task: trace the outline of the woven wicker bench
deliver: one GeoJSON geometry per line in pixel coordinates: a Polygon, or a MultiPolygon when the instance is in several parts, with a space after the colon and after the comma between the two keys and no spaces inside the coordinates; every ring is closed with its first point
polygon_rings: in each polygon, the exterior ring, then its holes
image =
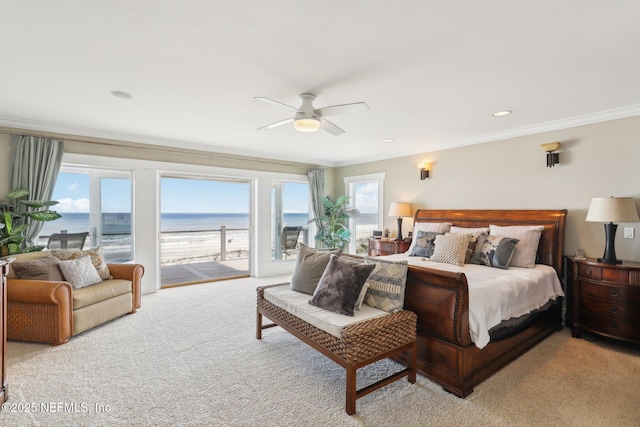
{"type": "Polygon", "coordinates": [[[356,413],[356,400],[388,384],[406,376],[409,382],[416,383],[416,314],[407,310],[345,326],[340,339],[304,321],[270,302],[264,298],[264,289],[277,286],[289,286],[288,283],[257,287],[257,298],[256,339],[262,339],[262,330],[278,325],[346,369],[346,411],[350,416],[356,413]],[[359,390],[356,387],[356,377],[357,369],[389,357],[398,356],[406,352],[409,367],[359,390]],[[263,315],[275,323],[263,325],[262,319],[263,315]]]}

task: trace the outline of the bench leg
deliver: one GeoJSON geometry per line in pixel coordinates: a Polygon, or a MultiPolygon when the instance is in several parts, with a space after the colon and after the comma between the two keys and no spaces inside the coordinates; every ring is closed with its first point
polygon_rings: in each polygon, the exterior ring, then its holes
{"type": "Polygon", "coordinates": [[[262,337],[262,316],[259,311],[256,311],[256,337],[257,339],[261,339],[262,337]]]}
{"type": "Polygon", "coordinates": [[[350,366],[346,368],[346,411],[348,415],[354,415],[356,412],[356,400],[357,396],[356,381],[356,376],[357,368],[350,366]]]}
{"type": "Polygon", "coordinates": [[[416,381],[417,361],[417,341],[414,341],[413,347],[409,351],[408,357],[409,355],[408,363],[410,370],[411,370],[407,377],[408,381],[414,385],[416,381]]]}

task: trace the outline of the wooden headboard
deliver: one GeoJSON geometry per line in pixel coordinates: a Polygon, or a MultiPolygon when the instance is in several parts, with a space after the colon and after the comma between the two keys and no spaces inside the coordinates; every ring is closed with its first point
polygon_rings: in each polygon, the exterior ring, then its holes
{"type": "Polygon", "coordinates": [[[557,271],[559,277],[562,277],[562,260],[564,248],[564,232],[567,210],[426,210],[418,209],[414,216],[414,222],[451,222],[454,226],[465,227],[487,227],[491,224],[500,226],[519,225],[540,225],[544,226],[538,249],[537,262],[551,266],[557,271]]]}

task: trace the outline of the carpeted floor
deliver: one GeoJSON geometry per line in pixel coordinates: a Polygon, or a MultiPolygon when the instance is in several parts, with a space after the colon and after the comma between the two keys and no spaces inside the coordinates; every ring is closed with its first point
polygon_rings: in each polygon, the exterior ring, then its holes
{"type": "MultiPolygon", "coordinates": [[[[255,339],[255,286],[278,282],[278,279],[244,279],[168,289],[142,297],[142,310],[82,334],[61,347],[9,341],[8,345],[7,372],[9,387],[9,411],[0,412],[0,424],[15,426],[384,426],[640,426],[640,347],[601,341],[593,342],[571,338],[567,328],[551,337],[476,388],[467,399],[459,399],[420,375],[414,386],[402,379],[357,401],[357,415],[349,417],[344,410],[344,369],[279,328],[268,329],[262,341],[255,339]]],[[[359,387],[373,381],[379,373],[399,369],[395,362],[387,361],[359,370],[359,387]]]]}

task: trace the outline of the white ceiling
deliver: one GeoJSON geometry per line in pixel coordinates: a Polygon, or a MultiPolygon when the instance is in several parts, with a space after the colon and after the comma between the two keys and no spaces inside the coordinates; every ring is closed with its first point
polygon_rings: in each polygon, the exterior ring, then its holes
{"type": "Polygon", "coordinates": [[[0,17],[0,125],[25,129],[93,136],[338,166],[477,143],[575,125],[640,114],[640,2],[636,0],[435,1],[427,0],[267,0],[108,0],[2,0],[0,17]],[[337,137],[324,132],[301,133],[288,126],[260,132],[256,128],[292,116],[288,110],[254,100],[259,95],[298,107],[300,92],[316,93],[315,107],[365,101],[371,111],[330,118],[347,132],[337,137]],[[109,93],[114,90],[130,92],[132,99],[119,99],[109,93]],[[510,116],[495,118],[491,114],[502,109],[514,110],[510,116]]]}

